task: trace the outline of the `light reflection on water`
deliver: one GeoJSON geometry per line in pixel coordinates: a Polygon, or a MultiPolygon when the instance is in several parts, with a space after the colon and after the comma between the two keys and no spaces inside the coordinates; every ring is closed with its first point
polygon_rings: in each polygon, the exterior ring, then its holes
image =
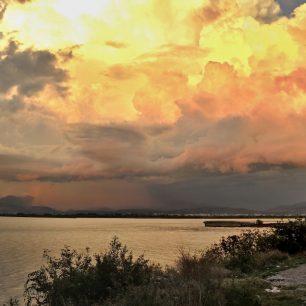
{"type": "Polygon", "coordinates": [[[83,250],[88,246],[94,254],[103,251],[115,234],[136,255],[144,253],[147,259],[165,265],[172,265],[175,261],[181,248],[192,252],[207,248],[213,243],[218,241],[221,237],[242,232],[242,228],[204,228],[203,223],[204,219],[82,219],[12,218],[0,218],[0,305],[11,296],[21,296],[27,274],[37,269],[43,264],[42,253],[44,249],[50,249],[55,256],[59,253],[60,249],[66,245],[78,250],[83,250]]]}

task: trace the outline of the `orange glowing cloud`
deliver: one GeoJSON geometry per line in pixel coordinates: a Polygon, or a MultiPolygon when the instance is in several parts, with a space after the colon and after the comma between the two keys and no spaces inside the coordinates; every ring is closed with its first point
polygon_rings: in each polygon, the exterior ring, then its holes
{"type": "MultiPolygon", "coordinates": [[[[235,171],[246,172],[258,169],[258,165],[304,167],[306,163],[306,149],[304,143],[306,128],[306,62],[305,57],[306,5],[299,6],[290,18],[283,15],[278,2],[257,0],[229,0],[223,1],[201,0],[181,1],[161,0],[137,1],[91,0],[71,6],[71,2],[63,0],[36,0],[22,5],[16,1],[10,2],[3,13],[0,67],[8,67],[9,77],[0,87],[1,98],[17,124],[14,135],[2,139],[3,155],[21,158],[22,171],[13,170],[10,180],[73,181],[134,177],[149,179],[174,178],[204,171],[225,173],[235,171]],[[27,70],[19,67],[31,64],[32,82],[25,82],[27,70]],[[44,56],[49,66],[41,67],[35,57],[44,56]],[[37,153],[37,148],[50,157],[46,158],[37,153]],[[30,58],[22,64],[20,60],[26,56],[30,58]],[[9,141],[9,137],[16,137],[14,144],[9,141]],[[23,79],[18,78],[21,72],[25,74],[23,79]],[[29,117],[36,121],[27,124],[29,117]],[[15,151],[23,152],[22,159],[15,151]],[[17,68],[19,75],[13,75],[17,68]],[[39,132],[33,133],[38,126],[39,132]]],[[[0,126],[9,126],[7,119],[1,117],[0,126]]],[[[7,173],[12,165],[7,165],[7,173]]]]}

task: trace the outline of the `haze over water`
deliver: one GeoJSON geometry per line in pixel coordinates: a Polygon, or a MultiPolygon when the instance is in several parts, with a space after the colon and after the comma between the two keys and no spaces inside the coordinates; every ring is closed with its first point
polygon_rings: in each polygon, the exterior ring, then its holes
{"type": "Polygon", "coordinates": [[[37,269],[44,263],[42,253],[44,249],[50,249],[54,255],[58,255],[60,250],[66,245],[79,250],[83,250],[89,246],[92,253],[100,252],[106,249],[110,241],[115,235],[137,255],[144,253],[147,259],[165,265],[173,265],[182,247],[186,250],[195,251],[203,249],[218,241],[221,237],[241,232],[240,228],[204,228],[202,219],[58,219],[36,218],[0,218],[0,304],[4,302],[10,297],[21,296],[26,278],[28,273],[37,269]]]}

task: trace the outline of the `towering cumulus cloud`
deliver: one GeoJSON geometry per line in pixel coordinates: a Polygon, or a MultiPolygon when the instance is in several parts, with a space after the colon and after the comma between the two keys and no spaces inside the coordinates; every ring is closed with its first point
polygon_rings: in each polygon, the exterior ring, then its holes
{"type": "MultiPolygon", "coordinates": [[[[72,11],[69,1],[60,0],[0,1],[1,33],[0,50],[0,127],[9,132],[0,136],[0,177],[9,184],[17,184],[47,202],[54,198],[46,191],[53,182],[59,197],[73,199],[70,186],[82,186],[88,195],[98,182],[127,190],[138,189],[139,198],[131,196],[130,202],[153,203],[160,200],[165,186],[173,193],[164,197],[175,199],[178,188],[194,186],[195,202],[200,202],[209,187],[211,191],[217,186],[238,197],[240,180],[259,186],[267,177],[272,190],[287,175],[302,175],[306,165],[306,31],[306,5],[299,1],[289,4],[285,1],[265,0],[151,0],[129,1],[97,0],[79,1],[72,11]],[[236,187],[227,185],[233,179],[236,187]]],[[[82,200],[96,203],[117,201],[103,192],[95,198],[91,196],[82,200]]],[[[123,205],[124,199],[116,199],[123,205]]]]}

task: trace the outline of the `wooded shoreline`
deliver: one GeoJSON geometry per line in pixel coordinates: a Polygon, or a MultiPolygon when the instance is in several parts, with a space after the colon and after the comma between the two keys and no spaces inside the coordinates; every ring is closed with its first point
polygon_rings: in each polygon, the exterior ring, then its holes
{"type": "Polygon", "coordinates": [[[183,215],[161,214],[156,215],[144,214],[83,214],[55,214],[57,215],[49,214],[27,214],[20,213],[16,214],[0,214],[0,217],[28,218],[119,218],[152,219],[223,219],[257,219],[291,219],[302,218],[306,217],[306,214],[296,215],[183,215]]]}

